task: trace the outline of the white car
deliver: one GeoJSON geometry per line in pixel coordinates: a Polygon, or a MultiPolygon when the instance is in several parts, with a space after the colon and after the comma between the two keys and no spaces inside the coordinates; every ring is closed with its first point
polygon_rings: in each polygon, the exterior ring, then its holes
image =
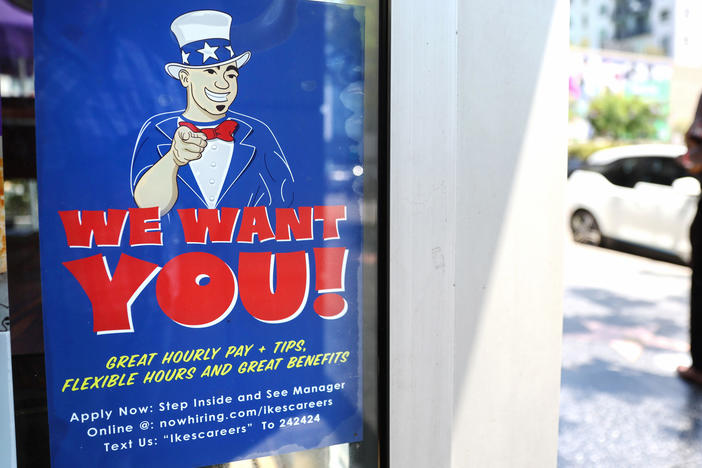
{"type": "Polygon", "coordinates": [[[575,241],[598,245],[609,239],[622,241],[676,255],[686,262],[690,260],[689,228],[695,214],[700,193],[700,183],[676,162],[675,158],[685,153],[686,147],[678,145],[629,145],[602,150],[592,154],[584,165],[572,173],[568,180],[567,204],[571,230],[575,241]]]}

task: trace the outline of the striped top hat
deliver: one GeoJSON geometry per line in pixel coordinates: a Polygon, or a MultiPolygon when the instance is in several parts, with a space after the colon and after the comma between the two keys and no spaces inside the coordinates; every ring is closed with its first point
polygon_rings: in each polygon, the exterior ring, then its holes
{"type": "Polygon", "coordinates": [[[168,63],[165,67],[166,72],[172,77],[178,79],[178,73],[183,69],[201,69],[233,63],[238,69],[249,61],[251,54],[249,50],[237,56],[231,45],[230,38],[231,16],[222,12],[211,10],[201,10],[186,13],[176,18],[171,25],[171,30],[177,39],[181,52],[182,63],[168,63]]]}

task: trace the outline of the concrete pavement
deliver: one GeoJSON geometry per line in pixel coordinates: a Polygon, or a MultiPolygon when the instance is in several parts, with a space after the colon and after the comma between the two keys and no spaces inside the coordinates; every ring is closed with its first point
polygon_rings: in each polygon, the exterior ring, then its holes
{"type": "Polygon", "coordinates": [[[702,389],[692,387],[675,376],[676,365],[689,364],[688,347],[688,308],[689,268],[610,250],[568,243],[566,249],[566,268],[564,309],[563,359],[558,466],[563,467],[577,466],[598,467],[702,467],[702,389]]]}

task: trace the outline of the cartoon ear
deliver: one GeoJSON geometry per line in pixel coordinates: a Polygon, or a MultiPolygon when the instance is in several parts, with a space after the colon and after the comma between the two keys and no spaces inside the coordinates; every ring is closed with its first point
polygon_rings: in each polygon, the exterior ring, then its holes
{"type": "Polygon", "coordinates": [[[181,83],[183,87],[187,87],[189,84],[189,72],[185,69],[181,69],[179,72],[178,76],[181,83]]]}

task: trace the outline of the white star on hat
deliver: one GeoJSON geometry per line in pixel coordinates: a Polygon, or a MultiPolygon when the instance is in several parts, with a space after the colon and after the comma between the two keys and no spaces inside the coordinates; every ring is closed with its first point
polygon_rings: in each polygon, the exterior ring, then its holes
{"type": "Polygon", "coordinates": [[[183,51],[181,51],[182,55],[182,62],[185,64],[189,64],[188,59],[190,53],[186,53],[183,51]]]}
{"type": "Polygon", "coordinates": [[[219,47],[212,47],[206,42],[205,41],[203,48],[196,51],[200,52],[203,56],[203,64],[210,58],[217,60],[216,51],[219,47]]]}
{"type": "Polygon", "coordinates": [[[226,49],[228,49],[230,53],[230,57],[233,57],[234,56],[234,52],[231,46],[226,46],[226,49]]]}

